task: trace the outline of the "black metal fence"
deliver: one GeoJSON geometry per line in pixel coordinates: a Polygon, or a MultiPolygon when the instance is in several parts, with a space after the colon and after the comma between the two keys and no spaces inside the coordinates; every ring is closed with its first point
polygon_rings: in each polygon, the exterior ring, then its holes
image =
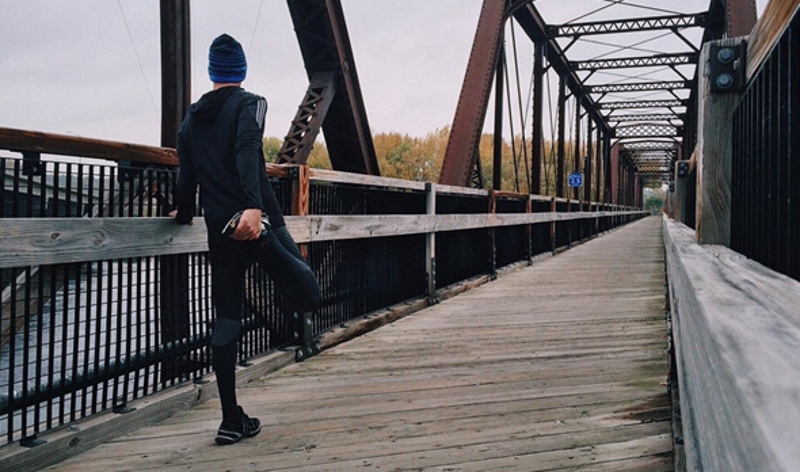
{"type": "MultiPolygon", "coordinates": [[[[210,265],[202,253],[41,266],[6,267],[0,274],[3,330],[0,346],[0,444],[35,439],[37,434],[109,409],[124,411],[131,401],[183,382],[199,379],[210,371],[209,343],[212,317],[210,265]]],[[[0,173],[4,180],[0,203],[0,219],[54,217],[97,218],[162,216],[169,207],[177,172],[163,168],[143,168],[98,161],[75,163],[0,157],[0,173]]],[[[426,235],[415,234],[403,236],[315,242],[308,245],[309,260],[322,285],[323,304],[312,316],[314,336],[346,322],[403,301],[427,295],[426,235]]],[[[436,287],[440,288],[561,247],[630,221],[638,215],[618,215],[575,221],[437,233],[437,268],[436,287]]],[[[310,186],[310,213],[320,215],[426,214],[426,191],[313,181],[310,186]]],[[[247,278],[247,301],[240,353],[241,361],[293,343],[292,312],[259,267],[252,267],[247,278]]],[[[491,196],[443,193],[437,195],[438,214],[472,214],[489,212],[491,196]]],[[[273,185],[286,215],[291,213],[293,180],[276,178],[273,185]]],[[[499,213],[527,213],[526,200],[498,197],[495,210],[499,213]]],[[[552,212],[551,201],[532,200],[530,212],[552,212]]],[[[579,203],[558,202],[559,211],[581,211],[579,203]]]]}
{"type": "Polygon", "coordinates": [[[734,115],[734,133],[731,212],[732,216],[732,248],[737,251],[775,270],[800,280],[800,15],[796,15],[756,75],[752,78],[734,115]]]}

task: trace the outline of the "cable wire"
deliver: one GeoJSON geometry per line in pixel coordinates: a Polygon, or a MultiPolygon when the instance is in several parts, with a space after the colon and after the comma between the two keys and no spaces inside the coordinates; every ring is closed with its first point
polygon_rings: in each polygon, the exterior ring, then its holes
{"type": "Polygon", "coordinates": [[[259,23],[263,6],[264,0],[261,0],[256,18],[256,22],[254,26],[253,31],[251,38],[250,44],[248,48],[248,55],[250,54],[254,41],[259,23]]]}
{"type": "Polygon", "coordinates": [[[120,0],[116,0],[123,19],[126,29],[129,38],[132,45],[139,68],[145,83],[145,84],[154,112],[158,115],[158,110],[156,106],[155,101],[153,96],[137,49],[123,8],[121,4],[120,0]]]}

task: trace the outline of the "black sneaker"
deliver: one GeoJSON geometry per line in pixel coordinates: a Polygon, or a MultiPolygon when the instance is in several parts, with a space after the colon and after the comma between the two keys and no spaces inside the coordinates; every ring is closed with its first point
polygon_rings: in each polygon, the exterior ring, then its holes
{"type": "Polygon", "coordinates": [[[260,421],[256,418],[251,418],[246,415],[241,407],[239,407],[240,413],[240,423],[236,424],[228,422],[223,422],[220,426],[215,441],[218,445],[226,445],[235,443],[244,438],[253,437],[260,433],[261,429],[260,421]]]}

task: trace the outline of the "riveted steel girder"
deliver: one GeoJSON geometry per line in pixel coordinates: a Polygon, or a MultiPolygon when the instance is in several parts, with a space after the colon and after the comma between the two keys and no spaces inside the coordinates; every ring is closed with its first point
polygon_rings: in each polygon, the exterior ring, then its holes
{"type": "Polygon", "coordinates": [[[688,89],[693,85],[688,81],[662,81],[660,82],[629,83],[593,85],[585,86],[586,90],[590,93],[614,93],[639,92],[688,89]]]}
{"type": "Polygon", "coordinates": [[[705,25],[706,13],[699,13],[695,14],[687,14],[608,21],[576,23],[548,27],[548,34],[553,37],[577,36],[646,31],[684,28],[691,27],[700,27],[705,25]]]}
{"type": "MultiPolygon", "coordinates": [[[[301,52],[309,80],[313,82],[319,73],[331,73],[336,81],[330,90],[334,93],[322,119],[312,122],[313,126],[321,126],[324,134],[332,165],[335,170],[373,175],[380,175],[351,45],[340,0],[287,0],[301,52]]],[[[300,106],[298,117],[302,114],[312,93],[307,93],[300,106]]],[[[290,136],[295,136],[294,130],[290,130],[290,136]]],[[[313,134],[315,130],[307,130],[313,134]]]]}
{"type": "Polygon", "coordinates": [[[613,137],[618,139],[633,138],[677,137],[679,133],[679,128],[673,125],[645,123],[641,124],[619,126],[614,129],[613,137]]]}
{"type": "Polygon", "coordinates": [[[696,64],[699,56],[695,53],[679,53],[677,54],[662,54],[651,56],[636,57],[613,59],[578,61],[570,62],[570,66],[575,70],[595,70],[604,69],[629,68],[669,66],[696,64]]]}
{"type": "Polygon", "coordinates": [[[643,150],[653,151],[660,150],[676,150],[675,143],[671,141],[639,141],[635,142],[620,143],[620,151],[643,150]]]}
{"type": "MultiPolygon", "coordinates": [[[[498,59],[505,16],[506,0],[484,0],[455,115],[443,162],[439,183],[448,185],[469,186],[477,167],[480,137],[486,113],[496,66],[498,59]]],[[[477,180],[483,181],[481,176],[477,180]]]]}
{"type": "Polygon", "coordinates": [[[522,6],[513,8],[513,16],[526,34],[532,41],[545,44],[545,55],[552,69],[565,79],[566,84],[572,95],[582,100],[583,105],[591,119],[597,123],[601,132],[610,132],[610,128],[600,112],[596,102],[587,92],[581,80],[571,66],[558,42],[547,34],[547,24],[531,2],[522,6]]]}
{"type": "Polygon", "coordinates": [[[629,115],[609,115],[607,118],[608,122],[623,122],[664,121],[683,120],[686,116],[683,114],[631,114],[629,115]]]}
{"type": "Polygon", "coordinates": [[[615,109],[625,109],[648,108],[669,108],[687,106],[688,102],[685,100],[652,100],[650,101],[634,101],[612,102],[600,103],[599,107],[604,110],[615,109]]]}

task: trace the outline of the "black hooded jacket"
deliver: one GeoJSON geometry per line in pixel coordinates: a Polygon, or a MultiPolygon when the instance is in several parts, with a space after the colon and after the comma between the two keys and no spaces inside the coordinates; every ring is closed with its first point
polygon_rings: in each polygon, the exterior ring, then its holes
{"type": "Polygon", "coordinates": [[[279,206],[266,172],[262,150],[262,141],[267,104],[264,98],[246,91],[239,87],[229,86],[206,93],[198,102],[192,105],[179,130],[177,147],[180,163],[180,173],[175,195],[178,222],[186,224],[193,218],[196,187],[200,184],[200,203],[203,209],[208,231],[209,247],[231,240],[221,234],[223,227],[237,211],[258,207],[268,216],[272,226],[277,228],[285,225],[279,206]]]}

